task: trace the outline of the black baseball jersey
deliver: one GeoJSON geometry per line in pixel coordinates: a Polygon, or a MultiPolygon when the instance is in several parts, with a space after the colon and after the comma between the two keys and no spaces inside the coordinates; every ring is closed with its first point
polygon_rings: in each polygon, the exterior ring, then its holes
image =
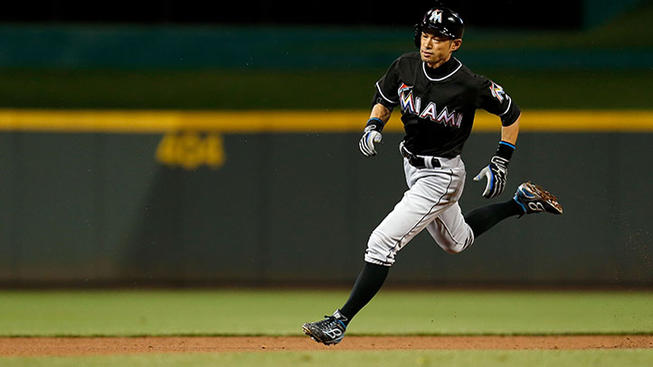
{"type": "Polygon", "coordinates": [[[481,108],[500,117],[503,126],[508,126],[515,122],[520,114],[520,110],[501,86],[482,76],[475,74],[454,57],[436,69],[429,68],[421,59],[418,52],[412,52],[401,56],[395,60],[386,73],[376,84],[376,94],[373,103],[380,103],[392,110],[396,106],[400,107],[406,135],[404,140],[406,148],[414,154],[429,155],[450,158],[460,154],[464,144],[471,132],[476,109],[481,108]]]}

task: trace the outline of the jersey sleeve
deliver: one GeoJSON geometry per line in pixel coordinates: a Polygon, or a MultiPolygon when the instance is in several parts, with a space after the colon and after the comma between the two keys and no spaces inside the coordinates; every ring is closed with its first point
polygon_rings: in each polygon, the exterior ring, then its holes
{"type": "Polygon", "coordinates": [[[513,102],[511,98],[500,85],[488,79],[484,78],[479,95],[478,106],[479,107],[487,111],[500,117],[503,126],[510,126],[517,120],[521,112],[517,104],[513,102]]]}
{"type": "Polygon", "coordinates": [[[399,78],[399,65],[400,59],[396,59],[386,72],[375,84],[375,93],[372,105],[379,103],[391,110],[399,104],[397,93],[399,78]]]}

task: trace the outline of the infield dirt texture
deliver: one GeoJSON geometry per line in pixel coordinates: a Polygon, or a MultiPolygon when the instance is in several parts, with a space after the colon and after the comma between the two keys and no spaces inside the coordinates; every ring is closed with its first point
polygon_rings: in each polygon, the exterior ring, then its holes
{"type": "Polygon", "coordinates": [[[195,353],[277,351],[361,350],[516,350],[539,349],[567,350],[588,349],[628,349],[653,348],[653,335],[630,335],[610,336],[588,335],[586,336],[355,336],[349,337],[337,346],[326,346],[314,342],[305,337],[141,337],[124,337],[38,338],[0,338],[0,356],[61,356],[148,353],[195,353]]]}

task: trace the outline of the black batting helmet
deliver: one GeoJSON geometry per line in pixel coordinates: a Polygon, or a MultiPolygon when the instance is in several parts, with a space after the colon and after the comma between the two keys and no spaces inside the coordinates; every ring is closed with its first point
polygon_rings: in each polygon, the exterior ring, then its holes
{"type": "Polygon", "coordinates": [[[421,33],[424,32],[450,39],[455,39],[462,38],[464,29],[463,21],[459,14],[448,8],[444,7],[435,7],[427,11],[421,22],[416,24],[415,27],[414,41],[416,46],[420,48],[420,43],[421,33]]]}

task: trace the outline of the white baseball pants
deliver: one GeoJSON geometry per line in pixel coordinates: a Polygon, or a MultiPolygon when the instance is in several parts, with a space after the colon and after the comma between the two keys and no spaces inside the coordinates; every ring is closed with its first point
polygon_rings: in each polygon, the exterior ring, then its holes
{"type": "Polygon", "coordinates": [[[409,243],[412,238],[426,228],[437,244],[448,253],[459,253],[471,245],[474,240],[474,233],[465,221],[458,203],[463,190],[466,173],[464,164],[460,156],[449,159],[439,158],[442,167],[436,168],[417,168],[409,164],[408,160],[404,158],[404,169],[407,183],[409,190],[405,192],[402,199],[371,234],[365,254],[365,262],[381,265],[390,266],[394,263],[396,254],[409,243]]]}

